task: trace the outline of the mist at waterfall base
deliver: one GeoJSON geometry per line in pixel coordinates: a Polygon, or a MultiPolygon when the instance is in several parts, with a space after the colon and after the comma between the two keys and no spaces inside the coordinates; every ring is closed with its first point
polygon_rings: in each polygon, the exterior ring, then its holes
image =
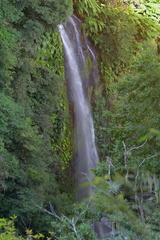
{"type": "MultiPolygon", "coordinates": [[[[81,23],[79,19],[73,15],[72,17],[69,17],[69,21],[63,25],[60,25],[59,28],[63,44],[64,51],[65,65],[65,74],[68,91],[68,97],[73,109],[75,134],[74,138],[75,146],[75,176],[76,198],[77,201],[81,201],[86,198],[93,192],[93,188],[91,186],[83,187],[83,184],[87,183],[89,180],[93,180],[93,175],[91,169],[96,168],[97,164],[99,160],[95,143],[95,139],[94,128],[93,120],[88,99],[88,89],[90,85],[90,82],[95,83],[98,76],[98,70],[97,63],[94,51],[85,35],[79,33],[80,29],[81,23]],[[87,65],[86,63],[88,57],[92,61],[92,65],[91,69],[87,69],[87,65]]],[[[101,223],[94,223],[94,230],[100,237],[105,235],[112,230],[111,229],[106,218],[101,223]],[[100,224],[104,226],[100,227],[100,224]],[[107,221],[107,224],[104,222],[107,221]]]]}

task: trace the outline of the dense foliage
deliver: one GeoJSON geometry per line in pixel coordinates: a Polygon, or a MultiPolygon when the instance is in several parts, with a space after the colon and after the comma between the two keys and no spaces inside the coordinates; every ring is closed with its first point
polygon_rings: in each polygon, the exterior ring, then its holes
{"type": "MultiPolygon", "coordinates": [[[[99,177],[109,173],[110,181],[114,183],[114,177],[120,174],[125,177],[125,183],[130,182],[130,187],[126,186],[122,190],[124,197],[128,199],[132,207],[143,223],[147,224],[151,224],[152,212],[157,222],[159,218],[152,209],[159,209],[159,204],[155,203],[159,201],[159,132],[154,129],[159,129],[159,66],[159,14],[158,16],[159,5],[157,1],[91,1],[76,1],[76,10],[83,20],[83,25],[85,30],[94,43],[98,52],[102,84],[95,91],[95,95],[94,115],[96,135],[98,148],[102,162],[96,172],[99,177]]],[[[101,208],[105,202],[106,213],[112,211],[110,218],[115,220],[120,227],[124,227],[125,231],[130,230],[130,232],[124,234],[129,238],[138,239],[138,235],[134,236],[132,226],[126,225],[127,218],[124,213],[120,213],[113,211],[112,207],[107,200],[100,195],[98,202],[101,208]],[[118,219],[117,214],[123,216],[118,219]]],[[[157,223],[152,222],[153,226],[151,232],[147,234],[149,239],[158,239],[158,235],[154,236],[154,230],[157,231],[157,223]]],[[[139,238],[143,240],[143,235],[139,238]]],[[[148,239],[145,235],[144,239],[148,239]]]]}
{"type": "Polygon", "coordinates": [[[51,201],[55,206],[58,211],[66,211],[65,206],[68,205],[67,195],[64,190],[64,185],[57,183],[61,180],[63,170],[63,179],[66,179],[66,171],[71,161],[71,143],[66,125],[69,126],[63,65],[61,41],[59,36],[56,32],[57,25],[65,21],[72,12],[72,2],[67,0],[65,1],[41,1],[1,0],[0,5],[0,49],[1,53],[0,60],[0,84],[1,88],[0,93],[0,162],[1,166],[0,173],[0,198],[1,204],[0,217],[7,217],[15,215],[19,218],[15,221],[22,232],[26,229],[31,227],[35,230],[48,231],[48,226],[49,216],[45,217],[35,206],[36,203],[46,205],[51,201]],[[61,202],[61,201],[63,201],[63,208],[61,202]]]}
{"type": "MultiPolygon", "coordinates": [[[[159,123],[159,97],[160,99],[159,90],[159,79],[160,69],[159,54],[157,54],[157,50],[156,45],[151,43],[147,43],[142,47],[140,55],[135,57],[134,61],[130,67],[128,74],[123,75],[116,86],[118,94],[118,96],[115,100],[115,109],[113,117],[114,119],[111,124],[113,126],[110,128],[113,141],[116,142],[116,148],[120,148],[120,144],[122,147],[122,141],[125,141],[126,145],[130,147],[138,143],[147,140],[143,148],[139,149],[138,154],[134,154],[134,157],[130,156],[129,161],[131,161],[133,166],[137,166],[143,159],[149,157],[154,156],[151,161],[146,161],[144,165],[146,169],[159,174],[159,137],[153,134],[149,136],[148,133],[150,128],[160,128],[159,123]]],[[[119,154],[123,151],[119,149],[119,154]]],[[[118,159],[118,155],[116,158],[118,159]]]]}
{"type": "Polygon", "coordinates": [[[104,0],[45,0],[24,1],[18,0],[1,0],[0,5],[0,165],[0,239],[24,239],[19,234],[25,235],[25,239],[81,239],[85,240],[98,239],[92,228],[95,222],[106,216],[112,225],[111,239],[149,239],[159,239],[159,155],[160,137],[159,128],[160,68],[159,3],[155,0],[126,1],[104,0]],[[64,66],[61,40],[57,29],[57,25],[66,21],[68,16],[72,14],[73,8],[75,13],[82,21],[83,28],[97,51],[97,56],[100,72],[100,77],[91,97],[93,105],[96,137],[99,155],[102,161],[94,172],[97,177],[94,182],[89,183],[97,190],[95,194],[81,204],[73,205],[74,187],[70,168],[73,158],[72,139],[72,124],[70,120],[64,76],[64,66]],[[14,222],[8,218],[15,215],[14,222]]]}
{"type": "Polygon", "coordinates": [[[97,130],[97,142],[102,160],[109,153],[106,145],[110,140],[107,132],[108,118],[106,118],[106,111],[112,108],[114,96],[111,85],[113,82],[118,81],[122,73],[127,73],[129,67],[132,62],[132,58],[139,50],[139,44],[148,39],[155,39],[158,43],[159,31],[159,24],[155,21],[154,21],[146,15],[139,14],[135,13],[135,8],[129,6],[121,1],[82,1],[76,1],[75,10],[77,13],[83,20],[83,24],[85,31],[93,42],[98,52],[99,62],[101,77],[101,88],[98,88],[95,93],[96,96],[95,113],[94,117],[97,130]]]}

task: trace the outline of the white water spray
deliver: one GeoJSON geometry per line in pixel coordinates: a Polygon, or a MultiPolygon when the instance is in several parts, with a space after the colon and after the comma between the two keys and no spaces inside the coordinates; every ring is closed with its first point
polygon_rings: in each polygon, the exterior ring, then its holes
{"type": "MultiPolygon", "coordinates": [[[[83,184],[88,182],[88,179],[93,180],[93,175],[91,169],[96,168],[97,164],[99,161],[95,143],[95,138],[93,120],[88,101],[85,86],[88,86],[88,77],[92,78],[92,82],[96,82],[95,81],[98,75],[98,71],[96,58],[88,39],[84,36],[83,42],[79,33],[80,20],[73,16],[69,20],[66,24],[59,26],[61,36],[63,43],[65,59],[65,72],[68,89],[69,93],[69,97],[74,107],[75,129],[75,141],[76,153],[75,168],[76,200],[80,201],[89,196],[94,190],[90,187],[83,187],[83,184]],[[86,60],[88,56],[92,62],[92,69],[89,77],[88,69],[86,69],[86,60]]],[[[109,222],[107,218],[103,217],[100,222],[94,221],[93,228],[100,238],[108,235],[112,230],[109,222]]]]}
{"type": "Polygon", "coordinates": [[[85,72],[86,57],[85,53],[84,48],[88,50],[94,59],[95,60],[94,54],[91,48],[86,41],[82,43],[81,37],[78,31],[78,19],[74,17],[70,17],[70,21],[62,26],[61,24],[59,27],[63,43],[65,55],[65,69],[68,87],[73,103],[74,107],[75,127],[75,136],[76,152],[75,169],[76,175],[75,179],[76,187],[76,199],[81,200],[89,196],[91,191],[91,187],[83,187],[82,184],[88,182],[87,177],[89,178],[92,179],[92,174],[91,169],[96,167],[99,160],[95,144],[95,138],[93,120],[84,88],[84,80],[86,76],[85,72]]]}

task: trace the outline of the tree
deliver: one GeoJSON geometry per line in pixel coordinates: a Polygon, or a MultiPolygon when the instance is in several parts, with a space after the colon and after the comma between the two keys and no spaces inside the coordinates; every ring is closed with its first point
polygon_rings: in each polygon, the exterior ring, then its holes
{"type": "MultiPolygon", "coordinates": [[[[121,152],[120,148],[119,148],[123,140],[129,146],[133,145],[142,138],[144,142],[143,136],[147,134],[150,128],[155,128],[159,129],[159,104],[158,104],[160,95],[159,94],[160,85],[159,80],[160,69],[159,60],[159,55],[157,51],[156,45],[150,42],[142,45],[141,54],[138,55],[133,62],[128,73],[128,74],[122,76],[120,81],[116,84],[117,92],[117,98],[115,101],[115,110],[112,122],[110,126],[111,128],[112,140],[114,139],[120,152],[121,152]]],[[[159,141],[157,141],[157,138],[149,137],[143,149],[139,150],[139,154],[134,157],[130,156],[130,160],[133,165],[140,164],[142,158],[149,156],[159,154],[159,141]]],[[[148,170],[158,173],[159,169],[158,156],[150,161],[146,161],[145,165],[148,170]]]]}
{"type": "Polygon", "coordinates": [[[21,232],[31,224],[36,232],[40,228],[46,232],[48,218],[44,220],[39,212],[35,208],[34,202],[46,204],[51,201],[55,204],[57,211],[67,211],[68,207],[68,198],[66,193],[62,194],[58,182],[63,175],[62,170],[61,151],[57,151],[58,143],[55,151],[53,144],[53,138],[65,136],[66,140],[66,125],[68,121],[66,95],[64,94],[65,88],[62,55],[62,48],[60,42],[60,38],[54,37],[47,39],[46,31],[51,34],[56,31],[57,25],[67,20],[68,15],[72,13],[72,0],[58,1],[40,1],[2,0],[0,3],[0,49],[1,53],[0,76],[0,84],[1,88],[0,93],[0,114],[1,118],[0,133],[0,160],[2,168],[0,172],[0,194],[1,204],[0,213],[1,217],[8,217],[14,214],[17,215],[16,225],[21,232]],[[45,61],[40,61],[40,50],[45,41],[51,42],[57,46],[57,52],[53,53],[47,53],[45,61]],[[57,68],[56,60],[58,57],[60,72],[55,72],[52,70],[57,68]],[[54,121],[55,117],[61,119],[54,128],[54,121]],[[52,68],[47,67],[47,63],[52,64],[52,68]],[[64,201],[63,208],[60,201],[64,201]],[[52,55],[52,63],[49,62],[52,55]],[[59,55],[56,54],[59,50],[59,55]]]}

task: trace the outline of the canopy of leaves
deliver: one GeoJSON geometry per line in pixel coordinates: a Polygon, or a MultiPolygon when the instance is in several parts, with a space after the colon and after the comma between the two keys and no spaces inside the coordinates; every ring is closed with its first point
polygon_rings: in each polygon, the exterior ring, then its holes
{"type": "Polygon", "coordinates": [[[72,14],[72,0],[66,0],[55,1],[49,0],[45,1],[41,0],[30,1],[12,0],[1,0],[0,3],[0,112],[0,162],[1,166],[0,173],[0,199],[1,203],[0,212],[0,217],[8,217],[15,214],[17,217],[16,224],[21,232],[32,225],[35,231],[39,228],[43,231],[47,231],[48,226],[49,217],[43,218],[42,214],[36,209],[35,203],[48,204],[49,200],[53,203],[58,211],[67,211],[67,194],[61,194],[61,189],[65,186],[57,184],[61,177],[66,178],[66,172],[62,174],[62,172],[67,169],[71,160],[71,144],[68,138],[70,127],[66,132],[66,123],[69,127],[68,113],[62,55],[62,47],[60,37],[56,32],[58,24],[62,23],[67,20],[68,16],[72,14]],[[45,52],[45,44],[56,47],[55,53],[45,52]],[[53,139],[63,139],[60,144],[56,143],[56,148],[53,144],[53,139]],[[65,144],[66,156],[60,146],[64,147],[65,144]],[[61,203],[62,199],[64,199],[63,208],[61,203]],[[61,156],[65,159],[65,165],[62,159],[61,156]]]}
{"type": "MultiPolygon", "coordinates": [[[[117,143],[117,146],[122,146],[122,140],[130,147],[134,145],[141,139],[145,141],[144,137],[148,132],[150,128],[160,128],[159,123],[159,101],[160,97],[159,93],[160,85],[159,76],[160,72],[159,55],[157,51],[156,45],[149,42],[142,46],[141,53],[140,55],[136,56],[129,70],[128,74],[124,75],[117,84],[115,84],[117,91],[117,98],[115,101],[115,110],[112,123],[110,124],[111,130],[112,139],[114,138],[117,143]]],[[[139,152],[139,156],[137,155],[133,158],[130,156],[133,165],[139,163],[144,158],[158,154],[159,154],[159,139],[151,135],[147,140],[147,142],[143,148],[139,152]]],[[[151,160],[147,160],[145,164],[147,169],[159,173],[159,155],[151,160]]]]}

